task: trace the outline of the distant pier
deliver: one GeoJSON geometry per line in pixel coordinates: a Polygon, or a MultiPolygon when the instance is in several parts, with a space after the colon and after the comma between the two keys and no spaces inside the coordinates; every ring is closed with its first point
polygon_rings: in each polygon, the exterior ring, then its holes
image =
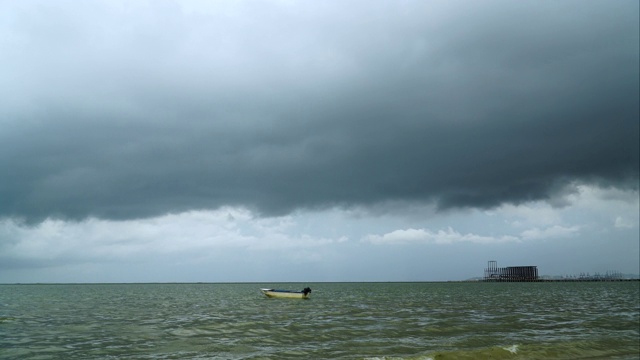
{"type": "Polygon", "coordinates": [[[640,281],[640,279],[631,279],[623,278],[621,273],[614,271],[609,271],[604,274],[597,273],[593,275],[583,273],[577,276],[562,278],[539,278],[537,266],[520,266],[498,267],[496,260],[490,260],[484,272],[484,276],[482,281],[487,282],[608,282],[631,281],[640,281]]]}
{"type": "Polygon", "coordinates": [[[497,261],[492,260],[488,262],[488,266],[485,270],[483,280],[490,282],[522,282],[539,281],[538,271],[537,266],[523,266],[501,267],[497,267],[497,261]]]}

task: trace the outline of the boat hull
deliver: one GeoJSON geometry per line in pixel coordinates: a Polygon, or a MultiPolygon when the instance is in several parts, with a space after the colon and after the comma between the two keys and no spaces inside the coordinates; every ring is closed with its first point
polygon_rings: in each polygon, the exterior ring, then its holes
{"type": "Polygon", "coordinates": [[[308,299],[310,295],[310,292],[308,293],[293,291],[282,290],[270,289],[260,289],[262,293],[268,297],[273,298],[278,298],[301,299],[308,299]]]}

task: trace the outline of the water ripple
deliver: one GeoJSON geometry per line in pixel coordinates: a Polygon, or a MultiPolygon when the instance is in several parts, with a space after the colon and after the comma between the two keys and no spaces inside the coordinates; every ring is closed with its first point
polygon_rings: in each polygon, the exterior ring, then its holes
{"type": "MultiPolygon", "coordinates": [[[[312,299],[307,301],[266,299],[258,291],[262,284],[142,284],[118,285],[0,285],[0,359],[165,359],[352,358],[499,358],[509,359],[576,358],[583,357],[637,359],[640,319],[638,305],[639,291],[637,283],[529,284],[419,283],[405,284],[310,284],[314,291],[312,299]]],[[[280,284],[280,287],[300,288],[308,284],[280,284]]]]}

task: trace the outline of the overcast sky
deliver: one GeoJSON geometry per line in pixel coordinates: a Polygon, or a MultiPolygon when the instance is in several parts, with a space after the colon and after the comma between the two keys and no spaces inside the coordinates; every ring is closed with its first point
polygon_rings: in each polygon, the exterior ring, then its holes
{"type": "Polygon", "coordinates": [[[639,195],[639,1],[290,1],[0,1],[0,282],[339,281],[383,281],[460,280],[481,276],[489,259],[501,266],[536,265],[541,274],[560,275],[613,271],[640,274],[639,195]]]}

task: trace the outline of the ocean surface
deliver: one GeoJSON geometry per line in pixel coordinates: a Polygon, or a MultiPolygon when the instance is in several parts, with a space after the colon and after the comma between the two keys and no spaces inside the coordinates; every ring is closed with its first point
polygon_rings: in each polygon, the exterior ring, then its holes
{"type": "Polygon", "coordinates": [[[129,284],[35,285],[0,285],[0,359],[385,359],[640,359],[640,282],[590,282],[586,283],[323,283],[311,284],[129,284]],[[300,290],[309,285],[313,290],[310,300],[268,299],[258,291],[260,287],[270,287],[300,290]]]}

